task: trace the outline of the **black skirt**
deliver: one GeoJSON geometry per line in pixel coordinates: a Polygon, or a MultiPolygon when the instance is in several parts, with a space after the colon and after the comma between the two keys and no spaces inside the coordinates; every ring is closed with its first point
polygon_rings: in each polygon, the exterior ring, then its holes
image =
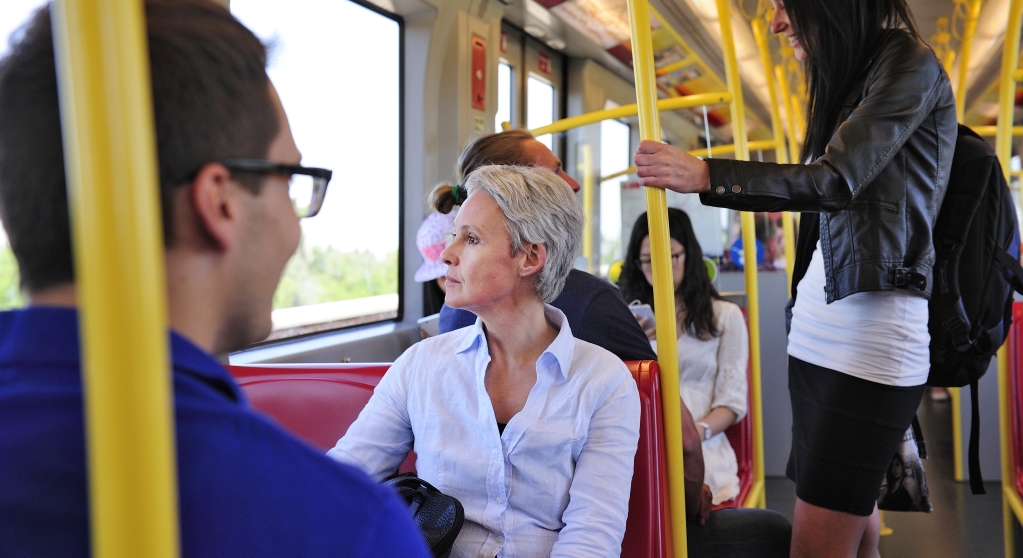
{"type": "Polygon", "coordinates": [[[803,501],[822,508],[868,517],[874,509],[884,475],[910,424],[922,397],[924,386],[901,387],[879,384],[805,362],[789,356],[789,385],[793,419],[791,451],[786,473],[796,484],[796,494],[803,501]]]}

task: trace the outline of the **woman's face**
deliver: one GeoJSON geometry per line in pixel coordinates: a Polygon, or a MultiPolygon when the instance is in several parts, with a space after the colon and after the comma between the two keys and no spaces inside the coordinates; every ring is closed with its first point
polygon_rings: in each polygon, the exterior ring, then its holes
{"type": "Polygon", "coordinates": [[[807,54],[802,44],[798,38],[790,21],[782,0],[771,0],[774,10],[774,15],[771,21],[771,32],[783,34],[788,40],[794,51],[795,58],[800,61],[805,61],[807,58],[807,54]]]}
{"type": "MultiPolygon", "coordinates": [[[[680,242],[674,238],[670,238],[670,245],[672,264],[673,286],[674,292],[678,290],[684,278],[684,270],[686,253],[684,248],[680,242]]],[[[653,286],[653,280],[651,258],[650,238],[647,235],[641,242],[639,253],[639,265],[648,283],[653,286]]]]}
{"type": "Polygon", "coordinates": [[[561,162],[545,145],[534,139],[529,139],[522,142],[521,152],[523,159],[520,164],[546,168],[554,172],[568,184],[574,192],[578,192],[581,188],[578,182],[565,172],[561,162]]]}
{"type": "Polygon", "coordinates": [[[449,307],[474,310],[485,308],[514,293],[521,288],[522,280],[520,273],[523,253],[512,255],[511,240],[505,224],[505,216],[494,198],[486,191],[477,191],[469,197],[459,210],[454,222],[453,239],[439,257],[448,267],[445,279],[446,295],[445,302],[449,307]]]}

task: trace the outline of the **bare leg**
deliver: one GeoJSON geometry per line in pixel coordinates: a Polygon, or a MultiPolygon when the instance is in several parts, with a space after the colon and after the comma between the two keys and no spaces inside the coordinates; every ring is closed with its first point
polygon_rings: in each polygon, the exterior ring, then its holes
{"type": "MultiPolygon", "coordinates": [[[[868,556],[877,557],[877,534],[873,536],[874,545],[872,553],[863,553],[863,548],[869,546],[869,541],[864,540],[868,530],[868,524],[873,516],[869,517],[834,511],[815,506],[797,498],[794,515],[792,535],[791,556],[795,558],[848,558],[868,556]]],[[[879,527],[873,530],[879,533],[879,527]]]]}
{"type": "Polygon", "coordinates": [[[861,538],[859,548],[857,552],[857,558],[880,558],[878,547],[880,538],[880,516],[876,503],[873,512],[868,519],[867,525],[861,538]]]}

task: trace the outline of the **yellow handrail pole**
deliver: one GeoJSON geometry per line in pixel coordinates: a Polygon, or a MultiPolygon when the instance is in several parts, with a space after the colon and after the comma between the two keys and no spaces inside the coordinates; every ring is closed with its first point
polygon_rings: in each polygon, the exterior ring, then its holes
{"type": "MultiPolygon", "coordinates": [[[[754,215],[750,212],[741,212],[741,219],[744,259],[744,271],[749,323],[751,376],[751,407],[749,411],[753,428],[754,463],[753,480],[755,486],[764,483],[763,429],[762,420],[759,311],[759,296],[757,276],[756,245],[754,215]]],[[[736,160],[749,160],[749,155],[745,122],[745,113],[733,36],[728,0],[716,0],[722,43],[728,91],[733,97],[730,106],[736,160]]],[[[757,505],[763,506],[763,497],[757,505]]]]}
{"type": "MultiPolygon", "coordinates": [[[[529,131],[536,137],[547,134],[563,132],[570,129],[607,120],[638,115],[638,108],[637,104],[631,104],[563,119],[545,126],[539,127],[529,131]]],[[[732,98],[726,93],[706,93],[665,99],[656,102],[658,111],[669,111],[708,105],[728,104],[732,98]]]]}
{"type": "Polygon", "coordinates": [[[955,95],[957,110],[957,118],[960,123],[964,120],[965,102],[967,86],[967,76],[972,47],[982,5],[982,0],[968,0],[966,8],[963,33],[960,39],[959,72],[957,78],[955,95]]]}
{"type": "MultiPolygon", "coordinates": [[[[658,361],[661,372],[663,421],[667,459],[669,499],[674,556],[680,558],[688,557],[687,539],[680,387],[678,367],[675,302],[670,255],[666,194],[664,190],[656,188],[646,188],[646,196],[650,236],[657,338],[662,341],[658,343],[658,361]]],[[[649,8],[647,0],[627,0],[631,32],[631,39],[641,140],[661,141],[652,47],[649,8]]]]}
{"type": "MultiPolygon", "coordinates": [[[[983,137],[993,137],[997,136],[998,130],[998,126],[971,126],[971,128],[974,132],[983,137]]],[[[1014,136],[1019,135],[1023,135],[1023,126],[1013,126],[1010,133],[1014,136]]]]}
{"type": "Polygon", "coordinates": [[[587,260],[587,272],[592,274],[594,269],[594,257],[593,226],[594,216],[593,212],[594,200],[594,176],[592,165],[592,150],[590,144],[582,144],[581,149],[581,162],[583,178],[582,190],[583,194],[583,208],[585,216],[583,238],[583,252],[587,260]]]}
{"type": "MultiPolygon", "coordinates": [[[[772,130],[773,137],[776,141],[776,163],[785,164],[789,162],[787,151],[784,144],[785,133],[781,121],[777,85],[772,72],[773,67],[767,33],[768,21],[767,14],[752,19],[751,25],[758,49],[761,53],[768,88],[772,130]]],[[[792,226],[791,216],[789,212],[783,212],[782,216],[783,230],[785,239],[784,248],[787,284],[791,289],[791,283],[794,270],[794,230],[792,226]]]]}
{"type": "Polygon", "coordinates": [[[774,67],[776,79],[779,85],[781,96],[781,101],[788,115],[786,129],[786,135],[788,139],[789,153],[789,161],[798,161],[799,157],[798,139],[796,133],[796,119],[798,116],[792,110],[791,96],[787,76],[783,65],[778,65],[774,67]]]}
{"type": "MultiPolygon", "coordinates": [[[[1011,150],[1014,104],[1016,82],[1012,78],[1018,66],[1021,25],[1023,17],[1023,0],[1011,0],[1010,5],[1004,42],[999,91],[996,145],[996,154],[999,158],[1005,178],[1010,181],[1009,162],[1011,150]]],[[[1013,509],[1011,504],[1015,495],[1012,438],[1010,434],[1010,414],[1011,394],[1008,389],[1008,366],[1006,348],[1003,344],[998,353],[999,420],[1000,425],[1003,505],[1003,527],[1004,545],[1006,556],[1015,556],[1014,518],[1012,514],[1013,509]]]]}
{"type": "Polygon", "coordinates": [[[176,469],[167,338],[167,308],[158,191],[153,116],[143,4],[140,0],[57,0],[53,5],[53,21],[65,159],[75,259],[80,317],[92,552],[98,558],[145,556],[167,558],[179,556],[176,469]]]}

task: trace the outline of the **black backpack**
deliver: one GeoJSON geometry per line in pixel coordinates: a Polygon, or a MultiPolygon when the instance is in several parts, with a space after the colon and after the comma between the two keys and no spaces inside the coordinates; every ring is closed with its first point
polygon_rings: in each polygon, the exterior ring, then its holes
{"type": "Polygon", "coordinates": [[[934,227],[933,236],[936,258],[933,271],[934,283],[929,304],[930,370],[927,385],[953,388],[971,385],[972,418],[969,458],[971,489],[974,494],[984,494],[979,464],[979,420],[977,382],[987,370],[991,360],[1006,338],[1012,321],[1013,291],[1023,293],[1023,270],[1019,263],[1020,240],[1015,207],[995,152],[983,139],[967,127],[959,124],[948,187],[934,227]]]}

